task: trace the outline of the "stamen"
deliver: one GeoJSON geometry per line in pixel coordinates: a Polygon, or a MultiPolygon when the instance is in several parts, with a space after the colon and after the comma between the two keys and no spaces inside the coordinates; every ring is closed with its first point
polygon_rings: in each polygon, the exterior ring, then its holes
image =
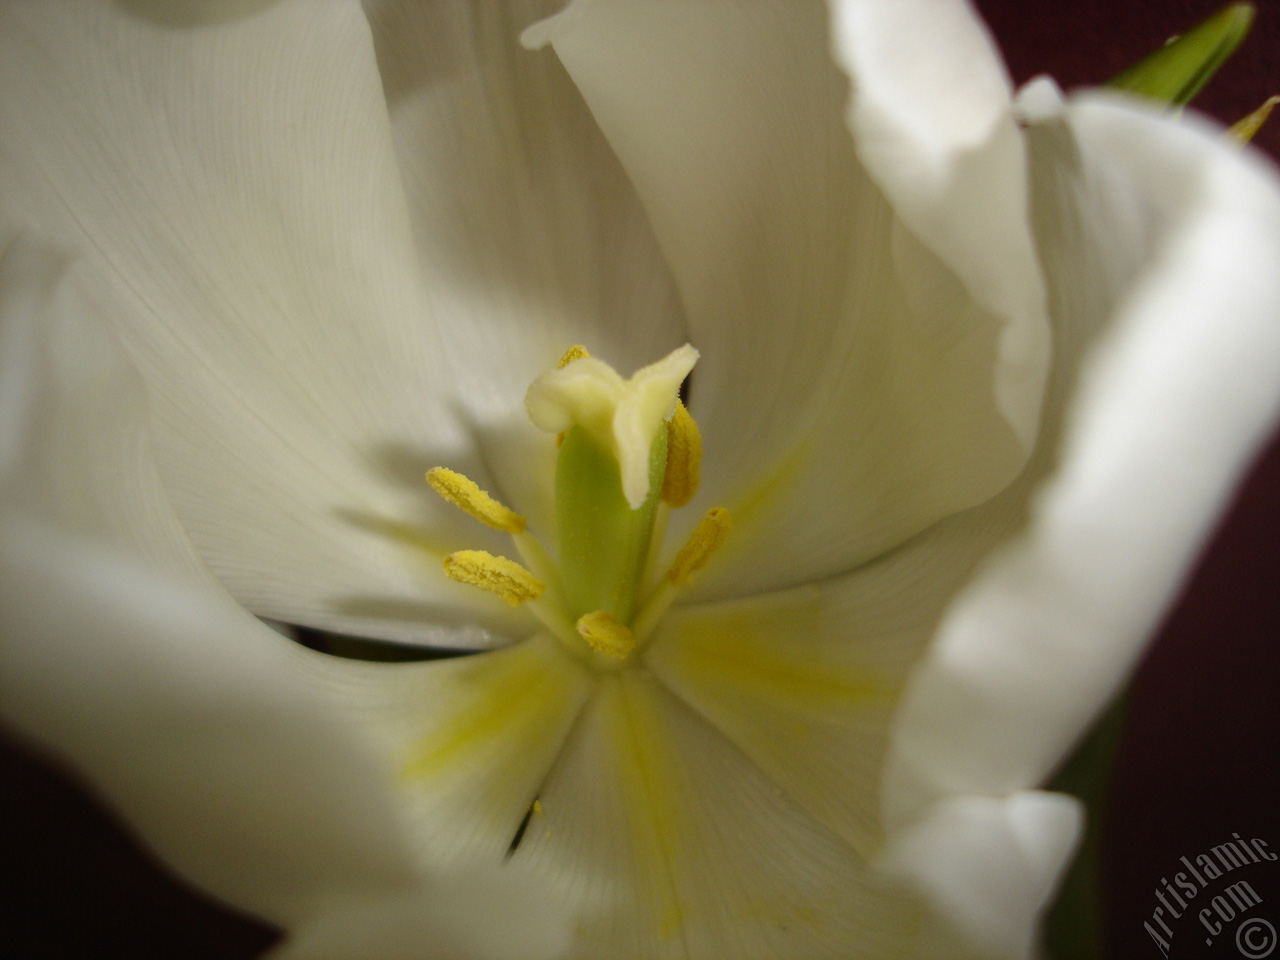
{"type": "Polygon", "coordinates": [[[729,531],[730,523],[729,511],[722,507],[716,507],[709,510],[694,530],[689,540],[679,552],[667,574],[667,578],[676,586],[683,586],[692,573],[704,566],[712,554],[721,544],[729,531]]]}
{"type": "Polygon", "coordinates": [[[699,485],[702,448],[700,432],[696,423],[681,401],[677,398],[673,415],[667,423],[667,448],[665,469],[660,495],[663,502],[675,508],[683,507],[691,501],[699,485]]]}
{"type": "Polygon", "coordinates": [[[608,657],[619,659],[627,657],[635,647],[636,643],[631,630],[619,622],[610,614],[601,610],[582,615],[578,620],[576,626],[577,631],[594,651],[608,657]]]}
{"type": "Polygon", "coordinates": [[[572,362],[579,359],[589,358],[590,354],[584,346],[580,345],[573,345],[567,350],[558,363],[557,369],[562,369],[572,362]]]}
{"type": "Polygon", "coordinates": [[[525,528],[525,518],[506,507],[494,499],[474,482],[460,473],[441,467],[435,467],[427,472],[426,479],[431,488],[444,499],[490,527],[513,534],[521,533],[525,528]]]}
{"type": "Polygon", "coordinates": [[[665,577],[655,586],[632,623],[632,632],[638,645],[645,644],[692,574],[704,566],[728,534],[730,527],[730,516],[727,508],[717,507],[709,510],[696,527],[684,547],[679,551],[665,577]]]}
{"type": "Polygon", "coordinates": [[[517,606],[523,602],[537,599],[544,592],[545,584],[516,562],[481,550],[462,550],[451,554],[444,559],[443,567],[447,576],[456,581],[469,584],[496,594],[510,606],[517,606]]]}

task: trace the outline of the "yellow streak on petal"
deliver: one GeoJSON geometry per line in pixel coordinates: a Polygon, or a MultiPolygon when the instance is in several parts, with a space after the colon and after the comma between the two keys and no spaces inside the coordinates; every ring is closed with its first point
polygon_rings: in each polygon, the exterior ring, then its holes
{"type": "Polygon", "coordinates": [[[517,606],[523,602],[536,599],[545,591],[545,585],[515,561],[480,550],[463,550],[451,554],[444,559],[443,567],[447,576],[456,581],[475,586],[498,595],[510,606],[517,606]]]}
{"type": "Polygon", "coordinates": [[[497,501],[466,476],[443,467],[435,467],[427,472],[426,479],[431,488],[445,500],[492,528],[511,533],[521,533],[525,528],[525,518],[497,501]]]}
{"type": "Polygon", "coordinates": [[[557,364],[557,369],[562,369],[570,363],[579,359],[589,358],[590,354],[584,346],[580,345],[572,345],[565,353],[557,364]]]}
{"type": "Polygon", "coordinates": [[[877,653],[864,657],[858,651],[859,628],[856,621],[849,626],[853,634],[833,629],[816,590],[810,601],[795,591],[776,604],[754,600],[687,611],[647,648],[644,661],[654,676],[719,728],[771,779],[816,817],[860,850],[869,851],[877,844],[872,803],[842,798],[839,785],[874,780],[884,733],[901,698],[904,676],[900,664],[885,664],[877,653]],[[827,758],[844,755],[839,774],[825,767],[827,758]]]}
{"type": "Polygon", "coordinates": [[[759,525],[777,526],[776,508],[800,477],[814,450],[814,445],[806,440],[801,440],[789,447],[774,461],[769,470],[732,502],[733,515],[740,528],[759,525]]]}
{"type": "Polygon", "coordinates": [[[598,610],[583,615],[577,620],[576,627],[577,631],[594,651],[608,657],[621,660],[626,658],[635,648],[636,642],[631,630],[606,611],[598,610]]]}
{"type": "Polygon", "coordinates": [[[709,510],[694,530],[689,540],[676,556],[666,577],[677,586],[682,586],[692,573],[703,567],[728,534],[730,523],[729,511],[722,507],[716,507],[709,510]]]}
{"type": "Polygon", "coordinates": [[[1229,134],[1243,145],[1249,143],[1265,123],[1276,106],[1280,104],[1280,96],[1271,96],[1258,108],[1234,124],[1229,129],[1229,134]]]}
{"type": "Polygon", "coordinates": [[[660,498],[670,506],[677,508],[685,506],[695,495],[699,485],[702,448],[700,432],[696,423],[681,401],[677,399],[674,413],[667,423],[667,457],[660,498]]]}
{"type": "Polygon", "coordinates": [[[700,687],[731,692],[735,702],[784,705],[789,713],[811,712],[820,713],[872,706],[893,707],[899,696],[899,684],[869,670],[858,670],[834,657],[824,657],[820,648],[806,650],[804,645],[778,643],[777,634],[807,637],[818,633],[816,615],[800,607],[789,614],[789,629],[780,631],[763,611],[753,610],[734,615],[708,615],[681,627],[679,644],[664,645],[662,660],[678,673],[695,679],[700,687]]]}
{"type": "MultiPolygon", "coordinates": [[[[556,642],[540,637],[499,651],[471,656],[440,664],[440,670],[452,676],[450,682],[428,688],[433,704],[429,726],[407,747],[400,773],[403,781],[466,777],[471,769],[489,767],[487,785],[496,791],[497,779],[514,773],[521,763],[541,764],[534,754],[557,749],[560,735],[568,730],[583,695],[582,673],[565,658],[564,669],[550,669],[546,648],[556,642]]],[[[548,764],[554,756],[554,751],[543,758],[548,764]]]]}
{"type": "Polygon", "coordinates": [[[665,720],[646,684],[625,672],[612,684],[605,684],[601,692],[606,713],[610,741],[616,746],[617,769],[623,788],[637,868],[649,875],[644,887],[652,898],[659,939],[665,941],[681,934],[684,922],[681,887],[683,879],[677,865],[680,860],[680,833],[685,819],[679,801],[683,793],[671,764],[671,747],[664,739],[665,720]]]}
{"type": "Polygon", "coordinates": [[[659,928],[658,932],[660,940],[669,940],[679,932],[684,922],[683,908],[680,904],[672,902],[665,907],[659,921],[659,928]]]}

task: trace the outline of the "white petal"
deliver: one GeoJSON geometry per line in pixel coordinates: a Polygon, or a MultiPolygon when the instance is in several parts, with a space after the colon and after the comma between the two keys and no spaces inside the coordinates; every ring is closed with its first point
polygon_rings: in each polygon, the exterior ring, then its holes
{"type": "Polygon", "coordinates": [[[0,254],[0,454],[8,507],[55,516],[84,534],[120,541],[161,566],[204,585],[210,579],[174,516],[155,470],[147,421],[145,388],[108,326],[111,307],[87,295],[93,286],[91,268],[24,236],[13,237],[0,254]]]}
{"type": "Polygon", "coordinates": [[[174,26],[188,26],[223,23],[246,16],[278,0],[119,0],[121,5],[134,14],[151,18],[157,22],[174,26]]]}
{"type": "Polygon", "coordinates": [[[672,611],[643,659],[653,674],[721,732],[795,803],[865,855],[879,844],[878,786],[892,716],[908,669],[924,645],[934,619],[924,598],[912,595],[922,584],[904,576],[884,587],[879,571],[853,575],[859,582],[806,586],[783,593],[672,611]]]}
{"type": "Polygon", "coordinates": [[[299,682],[291,643],[240,610],[227,597],[197,589],[139,564],[129,552],[68,535],[55,525],[6,517],[3,522],[0,696],[6,721],[67,759],[93,782],[166,863],[215,895],[282,924],[304,918],[354,890],[395,891],[412,880],[411,863],[396,828],[387,775],[333,715],[332,708],[299,682]]]}
{"type": "MultiPolygon", "coordinates": [[[[1023,421],[1036,415],[1034,397],[1013,429],[994,386],[1001,377],[1012,323],[1028,319],[996,313],[966,289],[970,279],[911,235],[863,169],[843,117],[848,84],[831,59],[825,6],[817,3],[747,2],[672,4],[595,0],[579,3],[525,35],[529,42],[552,42],[636,185],[680,286],[694,343],[704,354],[693,380],[691,409],[703,426],[704,448],[702,507],[725,502],[738,520],[722,564],[707,571],[703,594],[730,595],[796,583],[850,568],[907,538],[941,516],[985,499],[1012,480],[1028,451],[1023,421]]],[[[1010,269],[1032,269],[1019,283],[1036,287],[1034,265],[1027,256],[1010,269]]],[[[1001,256],[1006,249],[977,243],[977,256],[1001,256]]],[[[1019,179],[1006,185],[1013,195],[1024,188],[1019,179]]]]}
{"type": "Polygon", "coordinates": [[[113,339],[77,309],[86,305],[63,275],[66,261],[24,241],[16,241],[0,261],[0,326],[6,375],[0,405],[0,487],[4,509],[0,516],[0,698],[7,721],[69,759],[97,785],[168,863],[217,895],[281,922],[304,916],[347,889],[392,887],[408,879],[410,863],[399,847],[386,775],[332,717],[332,709],[302,685],[292,662],[302,651],[240,609],[201,571],[162,495],[148,450],[141,385],[113,339]]]}
{"type": "Polygon", "coordinates": [[[1031,481],[1025,480],[987,504],[943,522],[899,550],[848,575],[778,594],[675,611],[644,658],[655,674],[738,747],[781,792],[879,866],[904,879],[930,903],[930,916],[911,957],[948,959],[1022,955],[1014,948],[1029,939],[1056,877],[1068,861],[1073,836],[1056,816],[1041,817],[1035,803],[1006,809],[1006,801],[967,797],[955,812],[942,801],[932,820],[886,838],[880,804],[885,762],[903,681],[926,649],[949,603],[990,549],[1018,529],[1031,481]],[[1042,857],[1028,859],[1027,852],[1048,849],[1042,857]]]}
{"type": "Polygon", "coordinates": [[[785,792],[824,825],[864,852],[876,849],[882,840],[880,789],[889,735],[904,682],[928,647],[949,605],[989,553],[1023,527],[1027,499],[1049,458],[1042,455],[1025,476],[993,500],[938,523],[906,545],[845,575],[777,593],[677,608],[669,614],[643,658],[652,672],[734,743],[785,792]]]}
{"type": "Polygon", "coordinates": [[[340,909],[295,929],[281,945],[267,955],[271,960],[507,960],[549,960],[563,955],[569,944],[569,927],[562,909],[549,892],[533,885],[527,874],[508,866],[457,872],[399,898],[385,897],[363,902],[353,896],[340,909]]]}
{"type": "Polygon", "coordinates": [[[652,362],[688,340],[672,282],[635,193],[563,68],[553,57],[521,49],[517,38],[524,26],[558,6],[561,0],[511,0],[501,3],[475,3],[470,0],[366,0],[429,297],[440,319],[448,360],[461,388],[457,404],[479,437],[485,457],[515,507],[549,531],[554,445],[528,426],[521,403],[525,388],[575,343],[625,372],[652,362]]]}
{"type": "Polygon", "coordinates": [[[89,255],[123,307],[113,319],[147,382],[156,418],[157,459],[174,505],[202,555],[240,601],[273,618],[408,639],[425,632],[421,622],[470,623],[505,631],[515,622],[498,607],[493,617],[472,617],[463,593],[439,577],[438,556],[464,544],[473,527],[426,491],[421,473],[438,462],[481,475],[477,459],[447,402],[453,388],[429,303],[423,292],[368,28],[358,8],[342,0],[283,0],[244,17],[208,24],[157,22],[151,13],[100,0],[34,5],[16,0],[0,5],[0,205],[6,215],[89,255]]]}
{"type": "Polygon", "coordinates": [[[922,821],[897,836],[880,861],[882,867],[907,881],[929,898],[941,917],[936,944],[921,950],[916,956],[944,958],[974,955],[993,960],[1023,960],[1030,957],[1040,914],[1053,894],[1058,879],[1073,852],[1081,830],[1082,812],[1079,801],[1065,795],[1024,790],[1004,798],[961,796],[947,798],[934,805],[922,821]]]}
{"type": "Polygon", "coordinates": [[[78,283],[88,264],[69,274],[65,258],[18,239],[0,257],[0,712],[6,721],[70,762],[96,786],[166,863],[216,896],[297,930],[283,951],[290,957],[309,956],[308,939],[317,929],[348,958],[404,956],[405,937],[454,949],[450,956],[505,959],[554,954],[567,930],[564,912],[517,877],[421,875],[391,793],[392,770],[380,763],[356,728],[343,722],[339,702],[320,693],[301,666],[322,657],[296,646],[239,608],[201,566],[163,496],[150,454],[142,384],[78,283]],[[502,931],[483,928],[488,916],[465,901],[499,892],[507,898],[509,922],[502,931]]]}
{"type": "Polygon", "coordinates": [[[1036,221],[1065,359],[1056,393],[1075,389],[1054,474],[1034,505],[1027,532],[994,559],[950,611],[935,645],[909,690],[888,777],[886,813],[892,823],[912,819],[931,799],[951,793],[1002,794],[1041,783],[1122,680],[1276,412],[1280,379],[1280,275],[1280,190],[1274,168],[1229,146],[1220,132],[1188,120],[1179,124],[1106,99],[1084,98],[1030,132],[1036,190],[1036,221]],[[1081,372],[1073,359],[1086,345],[1092,349],[1081,372]]]}
{"type": "Polygon", "coordinates": [[[507,852],[591,690],[592,682],[581,666],[567,655],[558,642],[542,634],[495,652],[434,662],[379,664],[332,659],[309,663],[309,669],[362,728],[373,746],[398,773],[401,797],[413,827],[415,844],[433,864],[499,863],[507,852]]]}
{"type": "Polygon", "coordinates": [[[995,370],[995,388],[1000,409],[1028,448],[1034,440],[1049,351],[1043,286],[1028,223],[1025,156],[1011,107],[1010,84],[992,40],[967,0],[831,0],[835,53],[853,85],[847,114],[861,160],[908,229],[956,273],[971,296],[1003,321],[995,370]]]}
{"type": "Polygon", "coordinates": [[[579,939],[569,957],[656,960],[663,958],[715,958],[721,960],[905,956],[919,918],[911,902],[884,892],[857,853],[794,806],[729,743],[642,671],[626,671],[603,680],[542,792],[541,806],[513,860],[543,874],[556,891],[563,891],[580,910],[579,939]]]}
{"type": "Polygon", "coordinates": [[[304,652],[235,606],[230,598],[192,588],[137,564],[129,554],[68,537],[52,525],[0,520],[0,698],[4,720],[74,764],[171,868],[221,899],[293,929],[279,955],[292,960],[418,958],[428,944],[434,957],[515,960],[559,955],[570,921],[554,897],[514,870],[504,878],[436,873],[424,877],[391,795],[392,775],[345,719],[337,703],[318,694],[297,663],[304,652]],[[494,925],[492,896],[502,896],[502,924],[494,925]]]}

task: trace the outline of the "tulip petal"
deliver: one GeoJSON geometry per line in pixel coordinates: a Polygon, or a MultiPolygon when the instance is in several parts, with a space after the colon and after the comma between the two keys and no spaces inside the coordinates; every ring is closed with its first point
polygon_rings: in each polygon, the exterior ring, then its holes
{"type": "Polygon", "coordinates": [[[68,760],[96,786],[164,861],[213,894],[279,923],[292,923],[322,909],[330,899],[365,890],[397,892],[412,880],[411,865],[396,829],[387,775],[333,716],[333,709],[298,682],[290,642],[238,609],[229,598],[203,592],[140,563],[127,551],[88,542],[51,524],[5,518],[3,529],[3,647],[0,651],[0,691],[5,720],[68,760]]]}
{"type": "Polygon", "coordinates": [[[148,412],[144,385],[109,329],[112,307],[87,295],[93,284],[89,267],[25,236],[16,236],[0,252],[0,422],[0,468],[10,505],[69,518],[83,534],[125,543],[154,563],[202,586],[212,582],[172,512],[154,466],[147,420],[148,412]]]}
{"type": "Polygon", "coordinates": [[[554,638],[539,635],[497,651],[434,662],[378,664],[332,659],[310,663],[309,668],[337,702],[343,703],[353,723],[365,728],[374,747],[397,772],[401,796],[422,854],[435,864],[499,863],[507,852],[592,689],[591,678],[554,638]]]}
{"type": "Polygon", "coordinates": [[[925,894],[940,912],[931,929],[933,942],[922,947],[915,956],[922,958],[982,957],[986,960],[1024,960],[1032,955],[1038,921],[1075,846],[1082,826],[1082,808],[1074,797],[1037,791],[1022,791],[1003,798],[956,796],[939,801],[922,821],[896,837],[879,862],[881,867],[899,876],[925,894]]]}
{"type": "MultiPolygon", "coordinates": [[[[454,390],[445,351],[422,286],[367,24],[358,8],[343,0],[287,0],[214,24],[159,21],[147,5],[94,0],[36,5],[15,0],[0,7],[0,206],[6,216],[88,256],[121,306],[114,323],[147,383],[155,417],[156,455],[172,503],[200,553],[234,595],[256,612],[282,620],[400,639],[430,639],[432,622],[508,633],[519,623],[496,604],[489,615],[473,615],[470,596],[438,575],[439,557],[461,546],[484,546],[485,532],[429,494],[423,471],[441,462],[486,479],[466,431],[446,405],[454,390]]],[[[476,629],[457,642],[493,642],[476,629]]]]}
{"type": "Polygon", "coordinates": [[[332,716],[332,709],[302,685],[293,662],[303,651],[242,611],[196,565],[160,492],[147,447],[141,384],[111,337],[74,310],[60,259],[19,240],[0,261],[0,321],[6,373],[28,372],[4,381],[0,534],[0,638],[0,700],[6,720],[68,758],[99,787],[167,862],[213,893],[280,922],[296,919],[343,890],[394,886],[406,880],[409,865],[398,846],[386,776],[332,716]]]}
{"type": "Polygon", "coordinates": [[[349,898],[337,909],[296,927],[281,945],[266,955],[267,960],[424,960],[552,960],[563,957],[570,941],[568,918],[549,893],[531,884],[528,875],[505,866],[459,871],[400,896],[369,899],[349,898]]]}
{"type": "MultiPolygon", "coordinates": [[[[1028,243],[1021,259],[999,263],[1010,244],[977,240],[968,258],[1018,274],[1007,286],[1027,315],[1006,315],[1007,302],[980,298],[967,261],[954,260],[912,222],[899,218],[861,163],[843,117],[848,85],[831,58],[826,11],[822,4],[790,2],[659,4],[621,0],[583,0],[525,33],[527,43],[552,43],[636,185],[679,284],[694,344],[704,355],[693,378],[691,409],[703,427],[704,446],[702,507],[724,503],[735,515],[735,532],[699,589],[702,596],[733,596],[795,584],[846,570],[900,543],[940,517],[988,498],[1013,479],[1028,453],[1036,412],[1040,355],[1027,360],[1027,396],[1005,397],[1013,341],[1039,316],[1038,279],[1028,243]]],[[[1013,198],[990,216],[1017,218],[1019,182],[1004,185],[1013,198]]]]}
{"type": "Polygon", "coordinates": [[[580,910],[579,940],[569,957],[614,957],[626,960],[703,957],[743,960],[750,958],[825,958],[905,956],[919,919],[909,900],[884,890],[857,853],[790,802],[728,742],[644,672],[625,671],[603,679],[542,792],[541,806],[513,860],[541,873],[580,910]]]}
{"type": "Polygon", "coordinates": [[[955,272],[969,294],[1001,321],[993,379],[999,408],[1028,449],[1034,441],[1048,361],[1049,338],[1043,284],[1029,227],[1024,149],[1013,117],[1010,82],[991,38],[967,0],[830,0],[835,55],[852,83],[847,117],[861,160],[909,231],[955,272]]]}
{"type": "Polygon", "coordinates": [[[1191,117],[1179,123],[1118,99],[1090,95],[1055,109],[1053,93],[1040,84],[1026,93],[1035,190],[1035,218],[1064,360],[1054,393],[1071,397],[1054,471],[1035,500],[1026,532],[994,557],[949,611],[933,647],[907,692],[887,775],[886,814],[891,823],[911,822],[932,800],[955,792],[1000,796],[1042,782],[1121,682],[1277,412],[1280,375],[1280,276],[1280,187],[1274,169],[1191,117]]]}
{"type": "Polygon", "coordinates": [[[563,68],[553,57],[524,50],[518,42],[522,28],[559,5],[559,0],[516,0],[479,4],[466,0],[367,0],[368,11],[396,149],[421,256],[420,266],[459,389],[457,400],[512,505],[549,531],[554,449],[546,437],[530,432],[521,401],[528,383],[554,365],[569,346],[580,343],[625,374],[657,360],[688,340],[674,286],[636,193],[563,68]]]}
{"type": "Polygon", "coordinates": [[[569,924],[560,904],[518,872],[423,875],[390,793],[392,777],[343,717],[338,704],[318,694],[297,663],[301,650],[221,596],[205,593],[136,563],[129,553],[93,545],[49,525],[5,520],[0,528],[0,634],[0,696],[5,720],[67,760],[93,783],[163,861],[211,894],[292,929],[277,955],[292,960],[414,958],[431,942],[435,956],[474,960],[528,960],[561,956],[569,924]],[[494,929],[487,897],[502,896],[504,923],[494,929]]]}
{"type": "Polygon", "coordinates": [[[883,839],[880,804],[881,777],[893,719],[908,674],[924,652],[948,604],[989,549],[1018,528],[1022,484],[991,503],[941,523],[906,546],[847,575],[773,594],[679,608],[669,614],[643,658],[651,672],[744,753],[779,789],[821,823],[866,856],[878,849],[883,839]]]}
{"type": "Polygon", "coordinates": [[[906,546],[846,576],[782,593],[673,611],[645,658],[653,673],[746,755],[779,791],[891,876],[897,876],[926,899],[931,908],[912,957],[1020,957],[1059,875],[1069,862],[1075,827],[1068,830],[1052,802],[1046,819],[1036,803],[1014,804],[1014,798],[945,797],[929,817],[906,832],[885,831],[881,805],[884,771],[905,680],[927,648],[950,602],[992,548],[1019,531],[1034,478],[1025,478],[991,502],[942,522],[906,546]],[[1035,844],[1046,845],[1038,858],[1028,858],[1035,844]]]}
{"type": "Polygon", "coordinates": [[[390,791],[393,779],[355,727],[342,721],[340,702],[320,690],[302,667],[329,660],[291,643],[240,608],[200,565],[164,497],[151,458],[142,383],[82,288],[89,268],[20,238],[0,256],[0,678],[0,716],[88,777],[167,865],[216,896],[293,929],[278,955],[321,958],[340,945],[343,960],[416,956],[405,947],[431,941],[440,956],[511,960],[550,957],[561,951],[567,928],[564,912],[517,875],[421,873],[390,791]],[[507,925],[490,930],[480,896],[505,896],[507,925]]]}

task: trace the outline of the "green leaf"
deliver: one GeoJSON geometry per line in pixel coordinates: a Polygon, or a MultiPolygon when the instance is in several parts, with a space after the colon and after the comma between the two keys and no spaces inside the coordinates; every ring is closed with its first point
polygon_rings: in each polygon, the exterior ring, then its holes
{"type": "Polygon", "coordinates": [[[1248,33],[1254,17],[1254,7],[1249,3],[1234,3],[1217,12],[1183,35],[1173,38],[1162,48],[1149,55],[1108,82],[1108,86],[1124,90],[1170,105],[1181,106],[1189,102],[1230,56],[1248,33]]]}

